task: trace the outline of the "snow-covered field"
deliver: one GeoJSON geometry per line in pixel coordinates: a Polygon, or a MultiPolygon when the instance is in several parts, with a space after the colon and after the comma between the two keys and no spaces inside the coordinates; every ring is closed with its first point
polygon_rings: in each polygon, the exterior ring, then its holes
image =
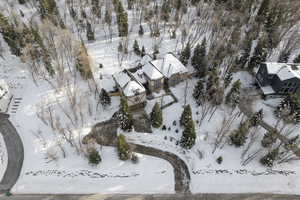
{"type": "Polygon", "coordinates": [[[76,155],[70,155],[65,159],[58,163],[48,164],[44,162],[33,165],[28,162],[40,162],[41,160],[34,159],[36,156],[30,159],[29,158],[25,159],[25,166],[22,174],[17,184],[13,189],[13,193],[76,193],[80,194],[99,193],[107,194],[112,193],[174,193],[174,180],[172,166],[168,163],[159,159],[138,154],[139,159],[139,163],[135,165],[130,162],[131,161],[125,162],[119,160],[115,149],[111,147],[103,147],[100,151],[103,160],[99,166],[95,167],[89,166],[86,159],[83,158],[76,155]]]}
{"type": "Polygon", "coordinates": [[[2,135],[0,133],[0,180],[2,179],[6,170],[7,166],[8,159],[7,155],[7,151],[5,143],[2,135]]]}

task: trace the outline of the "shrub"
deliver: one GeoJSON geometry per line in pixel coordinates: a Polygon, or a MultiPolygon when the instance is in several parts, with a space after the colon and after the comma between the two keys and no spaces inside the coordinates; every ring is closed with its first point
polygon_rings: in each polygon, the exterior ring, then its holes
{"type": "Polygon", "coordinates": [[[88,157],[89,159],[89,163],[92,164],[98,165],[102,160],[100,155],[98,151],[94,148],[93,148],[91,149],[90,149],[88,157]]]}
{"type": "Polygon", "coordinates": [[[216,162],[219,164],[220,164],[224,161],[223,160],[222,156],[221,156],[217,158],[216,162]]]}
{"type": "Polygon", "coordinates": [[[117,147],[118,151],[119,159],[124,161],[130,159],[131,157],[131,150],[129,145],[126,140],[124,135],[122,134],[121,133],[118,137],[117,147]]]}
{"type": "Polygon", "coordinates": [[[269,167],[273,167],[274,163],[278,157],[279,153],[279,150],[280,149],[276,148],[260,159],[260,163],[265,166],[269,167]]]}
{"type": "Polygon", "coordinates": [[[137,155],[136,154],[132,154],[131,159],[131,160],[133,164],[137,164],[139,161],[139,159],[137,155]]]}

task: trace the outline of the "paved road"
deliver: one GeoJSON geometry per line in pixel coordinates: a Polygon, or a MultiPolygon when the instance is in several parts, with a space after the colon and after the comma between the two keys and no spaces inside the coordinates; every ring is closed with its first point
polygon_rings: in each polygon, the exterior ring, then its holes
{"type": "Polygon", "coordinates": [[[176,194],[172,195],[16,195],[8,197],[0,197],[1,200],[300,200],[300,196],[294,195],[283,195],[261,194],[203,194],[187,195],[176,194]]]}
{"type": "Polygon", "coordinates": [[[10,190],[16,182],[20,174],[23,162],[24,157],[24,153],[23,146],[21,139],[12,123],[8,120],[8,115],[2,114],[0,112],[0,132],[2,135],[4,139],[7,148],[8,158],[8,165],[2,180],[0,183],[0,193],[2,193],[10,190]]]}

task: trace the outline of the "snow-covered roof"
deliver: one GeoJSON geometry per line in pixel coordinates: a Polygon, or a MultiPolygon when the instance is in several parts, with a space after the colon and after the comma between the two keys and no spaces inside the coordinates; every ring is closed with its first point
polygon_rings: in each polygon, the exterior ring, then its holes
{"type": "Polygon", "coordinates": [[[152,64],[148,62],[147,64],[142,67],[144,68],[142,68],[144,72],[147,76],[149,78],[152,80],[155,80],[163,78],[163,77],[162,73],[157,70],[152,64]]]}
{"type": "Polygon", "coordinates": [[[300,79],[300,67],[299,65],[283,63],[274,63],[268,62],[270,63],[265,63],[267,67],[267,70],[269,74],[277,74],[280,80],[287,80],[295,77],[300,79]]]}
{"type": "Polygon", "coordinates": [[[151,62],[164,76],[168,78],[172,76],[174,74],[180,73],[184,73],[188,71],[186,67],[173,55],[173,54],[169,53],[165,55],[163,59],[160,59],[152,61],[151,62]]]}
{"type": "Polygon", "coordinates": [[[141,69],[138,70],[134,73],[131,74],[135,77],[136,81],[137,80],[143,84],[147,82],[146,81],[143,70],[141,69]]]}
{"type": "Polygon", "coordinates": [[[266,95],[275,94],[275,92],[271,86],[264,86],[266,87],[261,87],[262,92],[266,95]]]}
{"type": "Polygon", "coordinates": [[[123,71],[122,71],[118,73],[113,75],[115,79],[115,80],[119,85],[122,89],[131,79],[127,73],[123,71]]]}
{"type": "Polygon", "coordinates": [[[128,97],[136,95],[142,93],[146,91],[144,87],[140,84],[135,81],[131,80],[133,81],[128,82],[126,86],[123,90],[124,95],[128,97]]]}
{"type": "Polygon", "coordinates": [[[149,55],[145,55],[145,57],[144,55],[140,61],[140,64],[143,66],[147,64],[148,63],[153,60],[151,56],[149,55]]]}
{"type": "Polygon", "coordinates": [[[265,62],[267,69],[268,73],[271,74],[276,74],[280,69],[286,65],[285,63],[279,63],[271,62],[267,62],[266,64],[265,62]]]}

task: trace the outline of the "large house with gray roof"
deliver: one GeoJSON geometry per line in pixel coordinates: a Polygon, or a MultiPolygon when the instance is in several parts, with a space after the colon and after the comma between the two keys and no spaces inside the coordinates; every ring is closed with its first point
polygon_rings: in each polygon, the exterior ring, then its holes
{"type": "Polygon", "coordinates": [[[158,91],[164,87],[165,85],[170,87],[174,86],[187,78],[188,74],[188,71],[186,67],[171,53],[167,53],[164,57],[159,59],[153,60],[151,60],[147,54],[146,56],[142,58],[141,64],[140,75],[141,73],[144,77],[147,87],[150,91],[158,91]]]}
{"type": "Polygon", "coordinates": [[[256,79],[258,84],[262,91],[265,96],[275,96],[291,94],[295,93],[300,91],[300,64],[277,63],[267,62],[261,64],[258,71],[256,75],[256,79]]]}
{"type": "Polygon", "coordinates": [[[142,58],[138,67],[138,69],[132,70],[125,70],[113,75],[113,79],[114,79],[119,92],[123,97],[127,98],[129,106],[144,105],[146,101],[146,93],[157,92],[164,88],[164,86],[170,87],[174,86],[187,78],[188,74],[188,69],[171,53],[167,53],[163,58],[155,60],[152,59],[151,56],[147,55],[142,58]]]}

